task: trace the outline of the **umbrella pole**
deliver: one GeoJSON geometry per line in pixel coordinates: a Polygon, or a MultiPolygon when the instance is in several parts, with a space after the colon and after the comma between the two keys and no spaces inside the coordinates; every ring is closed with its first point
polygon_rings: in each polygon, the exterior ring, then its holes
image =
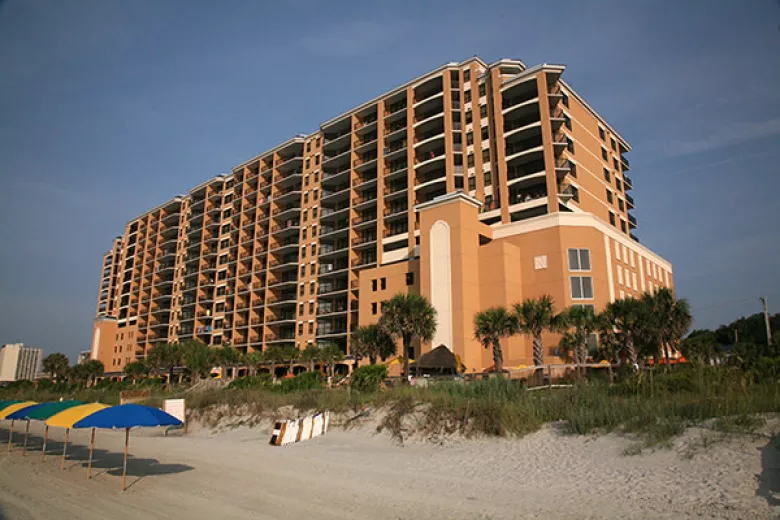
{"type": "Polygon", "coordinates": [[[87,479],[91,479],[91,470],[93,453],[95,434],[96,429],[92,427],[89,456],[88,464],[88,468],[87,479]]]}
{"type": "Polygon", "coordinates": [[[11,451],[11,445],[13,433],[13,430],[15,419],[12,419],[9,435],[9,436],[7,451],[9,455],[11,451]]]}
{"type": "Polygon", "coordinates": [[[127,459],[128,455],[129,435],[130,428],[126,428],[126,442],[125,446],[123,466],[122,485],[122,491],[126,490],[126,479],[127,459]]]}
{"type": "Polygon", "coordinates": [[[64,467],[66,455],[67,446],[69,438],[69,428],[66,428],[66,435],[63,447],[62,459],[61,460],[61,471],[64,470],[64,467]]]}
{"type": "Polygon", "coordinates": [[[41,461],[43,462],[45,457],[48,432],[49,426],[47,425],[46,424],[43,442],[42,455],[41,461]]]}
{"type": "Polygon", "coordinates": [[[27,422],[25,432],[23,456],[26,456],[26,451],[28,439],[29,430],[30,426],[30,421],[28,418],[27,422]]]}

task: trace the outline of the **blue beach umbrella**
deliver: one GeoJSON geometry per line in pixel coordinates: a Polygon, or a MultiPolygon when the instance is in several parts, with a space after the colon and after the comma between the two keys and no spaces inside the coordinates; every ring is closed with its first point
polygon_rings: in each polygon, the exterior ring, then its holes
{"type": "MultiPolygon", "coordinates": [[[[79,405],[84,404],[80,401],[74,400],[65,400],[67,401],[49,402],[29,406],[16,411],[8,415],[5,419],[20,420],[26,420],[27,422],[25,433],[23,455],[26,455],[26,450],[30,424],[31,420],[45,421],[52,416],[60,412],[79,405]]],[[[10,448],[10,437],[9,439],[9,450],[10,448]]]]}
{"type": "Polygon", "coordinates": [[[103,409],[85,417],[74,424],[75,428],[125,429],[125,444],[122,483],[122,490],[126,490],[126,475],[129,440],[129,433],[131,428],[140,427],[155,427],[181,425],[182,421],[163,411],[156,408],[131,403],[103,409]]]}

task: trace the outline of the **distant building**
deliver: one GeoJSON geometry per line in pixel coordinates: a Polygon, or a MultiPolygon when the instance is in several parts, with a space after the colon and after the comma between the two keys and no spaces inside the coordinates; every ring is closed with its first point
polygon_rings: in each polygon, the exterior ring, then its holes
{"type": "Polygon", "coordinates": [[[38,377],[41,371],[41,366],[43,351],[41,348],[26,347],[23,343],[16,343],[12,344],[4,344],[0,350],[0,382],[8,382],[22,380],[33,380],[38,377]]]}
{"type": "Polygon", "coordinates": [[[86,363],[91,360],[91,351],[87,350],[89,351],[83,351],[79,353],[77,360],[77,364],[81,365],[86,363]]]}

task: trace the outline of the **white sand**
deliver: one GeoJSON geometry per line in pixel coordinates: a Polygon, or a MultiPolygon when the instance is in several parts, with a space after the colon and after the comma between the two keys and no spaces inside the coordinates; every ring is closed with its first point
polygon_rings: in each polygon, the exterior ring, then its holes
{"type": "MultiPolygon", "coordinates": [[[[269,447],[269,428],[242,428],[215,435],[203,431],[184,437],[159,438],[159,432],[132,432],[129,467],[131,487],[125,493],[119,492],[123,433],[98,431],[94,480],[87,482],[85,466],[89,432],[79,431],[70,437],[75,442],[63,473],[59,470],[60,459],[55,454],[40,462],[40,437],[31,442],[36,451],[23,458],[18,443],[9,457],[0,443],[0,519],[242,518],[427,519],[548,518],[774,518],[780,511],[769,504],[776,504],[780,467],[780,451],[766,439],[717,444],[689,459],[680,454],[680,445],[699,435],[690,431],[675,449],[634,456],[622,455],[629,441],[611,435],[596,438],[563,436],[548,428],[522,439],[459,441],[442,446],[420,443],[397,447],[384,435],[374,435],[367,429],[329,432],[326,436],[287,447],[269,447]]],[[[31,430],[40,435],[43,427],[35,424],[31,430]]],[[[50,444],[53,450],[61,450],[60,442],[50,444]]],[[[63,439],[62,432],[54,432],[54,439],[63,439]]],[[[7,430],[3,430],[0,441],[7,439],[7,430]]]]}

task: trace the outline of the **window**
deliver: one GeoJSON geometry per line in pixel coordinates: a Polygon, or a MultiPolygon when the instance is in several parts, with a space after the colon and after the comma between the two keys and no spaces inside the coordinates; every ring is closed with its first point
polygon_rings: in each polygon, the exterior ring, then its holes
{"type": "Polygon", "coordinates": [[[601,149],[602,155],[602,159],[606,161],[608,161],[608,153],[605,147],[601,149]]]}
{"type": "Polygon", "coordinates": [[[480,105],[480,117],[483,118],[487,117],[487,106],[485,105],[480,105]]]}
{"type": "Polygon", "coordinates": [[[610,138],[611,143],[611,147],[613,151],[617,151],[616,144],[616,142],[614,138],[610,138]]]}
{"type": "Polygon", "coordinates": [[[300,253],[301,258],[305,257],[306,255],[306,246],[302,246],[301,251],[301,255],[300,253]]]}
{"type": "Polygon", "coordinates": [[[305,285],[303,284],[302,283],[299,287],[299,296],[304,296],[305,292],[305,285]]]}
{"type": "Polygon", "coordinates": [[[470,124],[472,121],[472,112],[471,110],[467,110],[466,113],[466,124],[470,124]]]}
{"type": "Polygon", "coordinates": [[[308,330],[309,334],[313,334],[314,332],[314,323],[310,321],[308,324],[308,330]]]}
{"type": "Polygon", "coordinates": [[[613,204],[613,196],[612,192],[608,189],[606,191],[606,195],[607,201],[611,204],[613,204]]]}
{"type": "Polygon", "coordinates": [[[616,158],[613,158],[613,166],[616,171],[620,171],[620,169],[618,161],[616,158]]]}
{"type": "Polygon", "coordinates": [[[572,125],[570,117],[566,115],[564,115],[565,125],[567,129],[572,130],[572,125]]]}
{"type": "Polygon", "coordinates": [[[617,276],[618,282],[620,285],[623,285],[623,271],[618,265],[616,272],[617,272],[617,276]]]}
{"type": "Polygon", "coordinates": [[[310,160],[308,157],[305,161],[305,168],[308,169],[310,168],[310,160]]]}
{"type": "Polygon", "coordinates": [[[468,189],[471,191],[476,189],[476,178],[473,176],[468,178],[468,189]]]}
{"type": "Polygon", "coordinates": [[[622,183],[620,179],[616,177],[615,179],[616,187],[619,192],[622,192],[622,183]]]}
{"type": "Polygon", "coordinates": [[[484,184],[485,186],[489,186],[492,185],[492,179],[491,172],[485,172],[484,175],[484,184]]]}
{"type": "Polygon", "coordinates": [[[387,286],[387,281],[384,277],[380,279],[380,284],[381,290],[386,290],[387,286]]]}
{"type": "Polygon", "coordinates": [[[304,222],[307,221],[308,217],[308,211],[309,210],[305,209],[303,211],[303,220],[304,222]]]}
{"type": "Polygon", "coordinates": [[[473,145],[473,132],[468,132],[466,136],[467,144],[468,145],[473,145]]]}
{"type": "Polygon", "coordinates": [[[315,305],[314,301],[310,301],[309,304],[309,314],[314,314],[315,306],[315,305]]]}
{"type": "Polygon", "coordinates": [[[584,276],[574,276],[570,277],[571,291],[571,295],[572,299],[593,299],[593,295],[592,278],[584,276]]]}
{"type": "Polygon", "coordinates": [[[467,157],[467,166],[470,167],[474,167],[475,164],[474,159],[474,155],[473,153],[469,153],[467,157]]]}
{"type": "Polygon", "coordinates": [[[316,285],[315,281],[311,281],[310,284],[309,293],[310,295],[314,295],[316,291],[316,285]]]}
{"type": "Polygon", "coordinates": [[[605,130],[601,127],[599,127],[599,135],[601,140],[605,140],[606,139],[605,130]]]}
{"type": "Polygon", "coordinates": [[[483,163],[486,163],[490,161],[490,150],[488,149],[483,149],[482,154],[482,159],[483,163]]]}
{"type": "Polygon", "coordinates": [[[636,290],[637,290],[637,276],[635,272],[633,272],[632,275],[632,281],[633,289],[636,290]]]}
{"type": "Polygon", "coordinates": [[[372,315],[376,315],[378,311],[378,303],[376,302],[372,302],[371,306],[372,310],[372,315]]]}
{"type": "Polygon", "coordinates": [[[378,287],[378,284],[377,279],[373,279],[372,282],[372,291],[376,292],[378,287]]]}
{"type": "Polygon", "coordinates": [[[303,334],[303,324],[304,323],[300,322],[298,324],[298,334],[299,336],[303,334]]]}
{"type": "Polygon", "coordinates": [[[618,199],[618,205],[621,212],[625,211],[625,205],[623,199],[618,199]]]}
{"type": "Polygon", "coordinates": [[[307,193],[304,194],[304,198],[303,200],[304,204],[307,204],[309,200],[309,194],[307,193]]]}
{"type": "Polygon", "coordinates": [[[479,85],[479,96],[481,97],[486,95],[486,85],[487,84],[483,83],[479,85]]]}
{"type": "Polygon", "coordinates": [[[576,164],[569,160],[568,163],[570,169],[570,173],[572,177],[576,178],[577,177],[577,173],[576,164]]]}
{"type": "Polygon", "coordinates": [[[470,71],[469,69],[465,69],[463,72],[464,83],[465,82],[469,82],[470,80],[470,71]]]}
{"type": "Polygon", "coordinates": [[[310,248],[311,252],[311,255],[314,256],[316,255],[316,244],[311,244],[310,248]]]}
{"type": "Polygon", "coordinates": [[[307,176],[304,176],[304,186],[308,186],[309,184],[309,175],[305,175],[307,176]]]}
{"type": "Polygon", "coordinates": [[[467,103],[471,101],[471,90],[466,90],[464,94],[464,102],[467,103]]]}
{"type": "Polygon", "coordinates": [[[226,254],[224,254],[219,257],[219,262],[220,264],[224,264],[228,262],[228,255],[226,254]]]}
{"type": "Polygon", "coordinates": [[[306,144],[306,151],[308,154],[311,150],[311,141],[308,141],[306,144]]]}
{"type": "Polygon", "coordinates": [[[562,97],[562,101],[565,107],[566,106],[568,109],[569,105],[569,100],[568,96],[565,92],[561,92],[562,97]]]}
{"type": "Polygon", "coordinates": [[[491,195],[487,195],[485,198],[485,203],[484,208],[488,209],[492,209],[493,205],[493,198],[491,195]]]}
{"type": "Polygon", "coordinates": [[[315,201],[318,199],[318,192],[319,192],[318,188],[314,188],[312,195],[312,200],[315,201]]]}
{"type": "Polygon", "coordinates": [[[221,286],[217,288],[216,293],[217,296],[224,296],[226,293],[226,286],[221,286]]]}
{"type": "Polygon", "coordinates": [[[591,267],[589,249],[584,249],[570,248],[568,251],[569,270],[574,271],[590,271],[591,267]]]}
{"type": "MultiPolygon", "coordinates": [[[[314,177],[313,182],[316,183],[319,181],[319,171],[315,171],[314,173],[314,177]]],[[[317,161],[318,163],[319,161],[319,155],[316,157],[317,161]]]]}
{"type": "Polygon", "coordinates": [[[616,225],[616,221],[615,214],[611,212],[609,214],[609,219],[611,224],[614,226],[616,225]]]}
{"type": "Polygon", "coordinates": [[[225,248],[229,247],[229,238],[228,240],[227,238],[220,241],[220,248],[225,248]]]}
{"type": "Polygon", "coordinates": [[[603,171],[604,178],[606,182],[610,183],[611,181],[611,176],[610,171],[606,168],[604,168],[603,171]]]}
{"type": "Polygon", "coordinates": [[[621,219],[621,229],[625,234],[626,230],[627,232],[626,221],[621,219]]]}
{"type": "Polygon", "coordinates": [[[570,153],[574,153],[574,143],[571,139],[567,138],[567,149],[569,152],[570,153]]]}
{"type": "Polygon", "coordinates": [[[408,286],[412,286],[414,283],[414,273],[412,272],[407,272],[406,277],[406,285],[408,286]]]}
{"type": "Polygon", "coordinates": [[[571,184],[570,189],[572,195],[572,199],[575,203],[580,201],[579,196],[579,191],[577,187],[571,184]]]}
{"type": "Polygon", "coordinates": [[[317,207],[313,207],[312,210],[312,218],[315,219],[317,218],[318,214],[318,209],[317,207]]]}
{"type": "Polygon", "coordinates": [[[319,165],[320,161],[320,155],[318,154],[316,155],[315,156],[315,165],[319,165]]]}
{"type": "Polygon", "coordinates": [[[223,271],[218,272],[217,276],[217,280],[223,280],[227,279],[227,270],[223,270],[223,271]]]}
{"type": "Polygon", "coordinates": [[[298,308],[298,315],[301,316],[304,314],[304,306],[303,302],[300,302],[298,308]]]}
{"type": "Polygon", "coordinates": [[[306,275],[306,266],[304,265],[302,265],[300,269],[300,275],[301,277],[305,277],[306,275]]]}
{"type": "Polygon", "coordinates": [[[307,238],[307,230],[304,226],[304,229],[302,231],[302,240],[306,240],[307,238]]]}

